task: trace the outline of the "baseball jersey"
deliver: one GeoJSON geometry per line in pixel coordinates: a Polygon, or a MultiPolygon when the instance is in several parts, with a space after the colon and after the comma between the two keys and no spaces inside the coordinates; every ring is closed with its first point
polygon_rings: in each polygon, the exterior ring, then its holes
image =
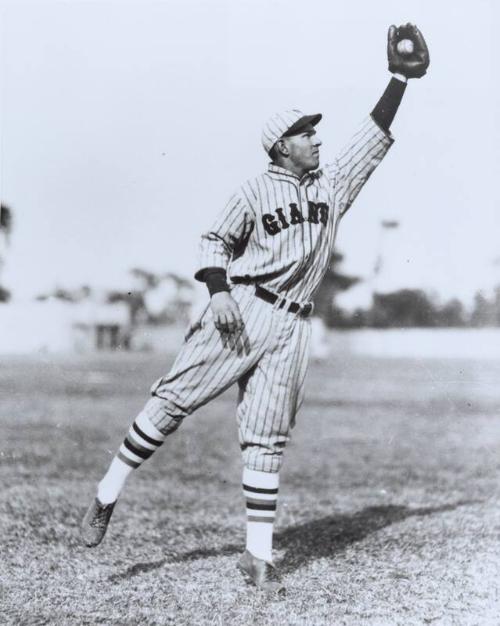
{"type": "Polygon", "coordinates": [[[210,267],[225,268],[230,282],[255,282],[294,301],[305,302],[311,299],[328,266],[339,221],[352,204],[363,186],[383,158],[394,141],[391,134],[382,130],[370,116],[332,163],[318,170],[306,174],[301,178],[274,163],[270,163],[267,172],[244,183],[231,198],[211,229],[201,236],[199,269],[195,276],[200,281],[203,277],[203,269],[210,267]]]}

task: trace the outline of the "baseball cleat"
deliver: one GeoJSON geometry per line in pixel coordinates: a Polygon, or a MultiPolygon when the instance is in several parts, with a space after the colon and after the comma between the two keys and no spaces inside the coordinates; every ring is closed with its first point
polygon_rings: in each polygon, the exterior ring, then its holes
{"type": "Polygon", "coordinates": [[[88,547],[94,547],[100,544],[105,534],[116,502],[104,505],[96,497],[91,503],[83,519],[81,526],[81,534],[84,544],[88,547]]]}
{"type": "Polygon", "coordinates": [[[275,566],[271,563],[256,557],[246,550],[239,560],[237,566],[244,576],[247,581],[254,585],[259,589],[277,593],[286,593],[286,588],[281,582],[275,566]]]}

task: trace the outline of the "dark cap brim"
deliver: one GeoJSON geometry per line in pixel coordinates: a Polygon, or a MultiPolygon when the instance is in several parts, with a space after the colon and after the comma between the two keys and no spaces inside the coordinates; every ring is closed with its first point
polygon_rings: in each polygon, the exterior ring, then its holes
{"type": "Polygon", "coordinates": [[[289,137],[298,134],[302,132],[304,128],[310,125],[314,127],[316,125],[320,122],[322,118],[322,114],[305,115],[294,123],[282,136],[285,137],[289,137]]]}

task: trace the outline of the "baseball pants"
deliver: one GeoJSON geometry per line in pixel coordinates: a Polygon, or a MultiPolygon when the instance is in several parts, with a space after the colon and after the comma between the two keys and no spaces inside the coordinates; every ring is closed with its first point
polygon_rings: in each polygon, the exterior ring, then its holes
{"type": "Polygon", "coordinates": [[[256,471],[278,472],[281,466],[284,449],[290,438],[290,432],[295,423],[295,417],[303,399],[304,381],[308,363],[311,326],[309,320],[278,307],[279,303],[272,305],[255,296],[255,287],[247,285],[235,285],[230,292],[239,306],[245,329],[238,338],[223,335],[215,328],[210,307],[206,310],[193,331],[186,339],[169,373],[154,383],[151,389],[152,397],[145,406],[144,412],[153,425],[164,434],[169,434],[178,428],[184,418],[237,382],[239,387],[237,414],[239,440],[245,466],[256,471]]]}

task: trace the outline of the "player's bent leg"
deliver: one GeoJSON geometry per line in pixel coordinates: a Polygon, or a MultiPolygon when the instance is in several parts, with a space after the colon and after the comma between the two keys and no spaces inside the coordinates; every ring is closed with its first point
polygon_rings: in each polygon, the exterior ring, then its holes
{"type": "Polygon", "coordinates": [[[107,472],[99,484],[97,496],[102,503],[111,503],[116,501],[122,490],[128,475],[135,469],[139,468],[162,444],[166,437],[166,433],[161,431],[154,426],[153,421],[156,416],[165,412],[164,404],[162,400],[153,397],[149,399],[144,408],[135,419],[130,428],[107,472]]]}
{"type": "Polygon", "coordinates": [[[164,402],[156,398],[151,398],[132,424],[123,442],[98,486],[97,495],[90,505],[84,517],[81,527],[82,539],[87,547],[96,547],[103,539],[110,521],[116,502],[130,473],[137,468],[161,446],[166,436],[152,424],[152,418],[163,411],[164,402]]]}
{"type": "Polygon", "coordinates": [[[97,545],[104,537],[113,509],[108,506],[116,502],[131,471],[136,469],[160,447],[166,437],[178,428],[184,418],[214,397],[218,395],[242,376],[254,363],[265,349],[271,329],[271,322],[263,323],[258,307],[262,304],[253,297],[240,302],[250,349],[243,352],[229,349],[221,340],[219,333],[212,324],[205,323],[183,346],[169,374],[154,383],[151,390],[153,395],[132,425],[103,479],[99,484],[97,498],[90,506],[82,526],[82,535],[87,546],[97,545]]]}
{"type": "Polygon", "coordinates": [[[274,328],[271,317],[262,315],[262,308],[269,305],[255,298],[252,290],[239,289],[237,297],[245,327],[243,332],[245,348],[226,342],[215,327],[210,313],[206,314],[200,329],[192,335],[179,354],[169,373],[155,382],[151,389],[153,395],[164,400],[166,412],[153,417],[153,424],[161,431],[168,434],[180,424],[184,418],[220,394],[237,381],[256,364],[268,347],[273,335],[274,328]]]}

